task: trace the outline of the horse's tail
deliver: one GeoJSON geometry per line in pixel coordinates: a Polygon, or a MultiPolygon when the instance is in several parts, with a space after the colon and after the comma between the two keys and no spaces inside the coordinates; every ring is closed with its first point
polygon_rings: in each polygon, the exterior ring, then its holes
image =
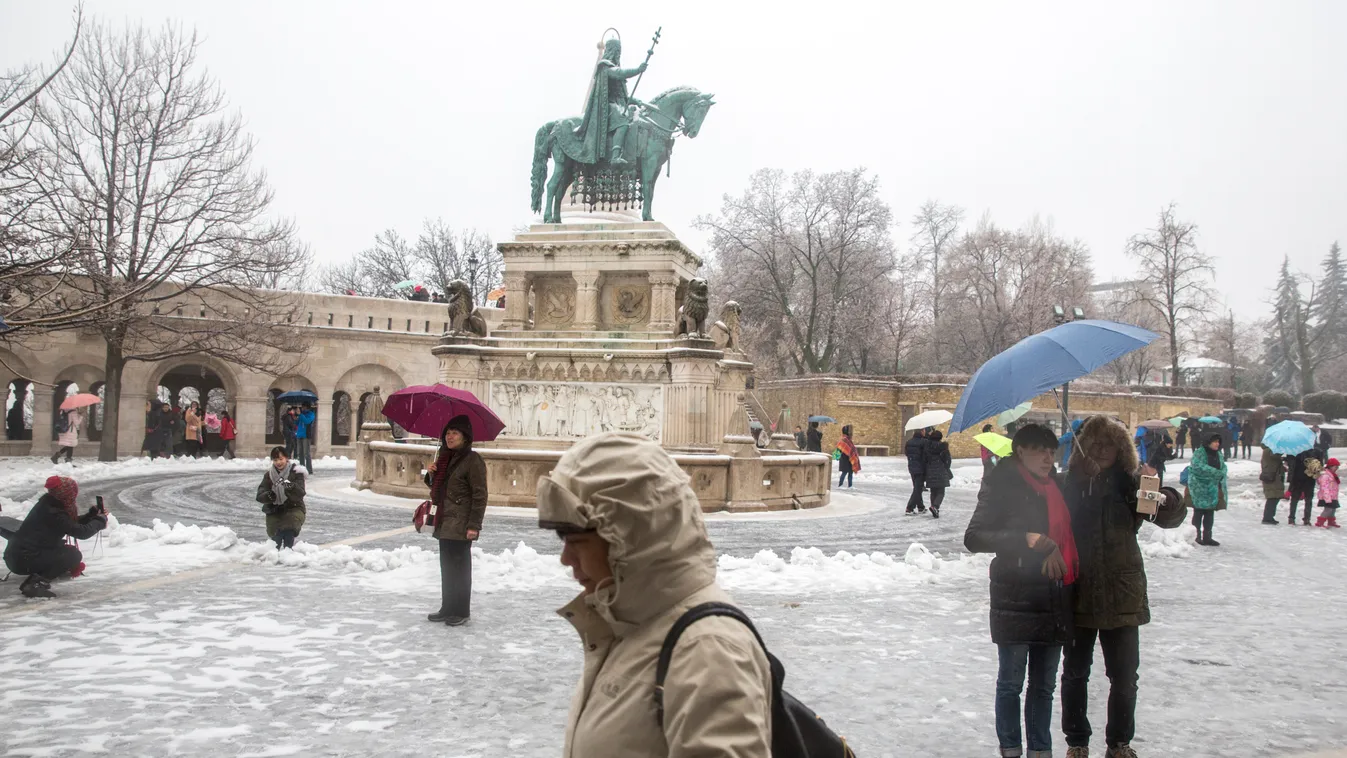
{"type": "Polygon", "coordinates": [[[534,213],[541,212],[544,187],[547,176],[547,162],[552,143],[552,132],[557,122],[552,121],[543,125],[538,131],[535,138],[535,145],[532,169],[531,184],[532,195],[531,200],[531,208],[534,213]]]}

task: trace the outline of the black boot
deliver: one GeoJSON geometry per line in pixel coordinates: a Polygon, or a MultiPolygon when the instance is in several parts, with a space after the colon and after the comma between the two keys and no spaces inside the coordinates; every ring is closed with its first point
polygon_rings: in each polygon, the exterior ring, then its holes
{"type": "Polygon", "coordinates": [[[451,617],[443,610],[439,610],[427,616],[428,621],[436,623],[444,623],[451,617]]]}
{"type": "Polygon", "coordinates": [[[33,598],[52,598],[56,595],[51,591],[49,582],[39,575],[33,574],[27,577],[20,587],[21,594],[26,597],[33,598]]]}

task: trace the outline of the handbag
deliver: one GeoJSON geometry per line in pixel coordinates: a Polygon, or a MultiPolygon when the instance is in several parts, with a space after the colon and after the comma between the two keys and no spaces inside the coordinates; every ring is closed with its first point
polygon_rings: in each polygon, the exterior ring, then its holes
{"type": "Polygon", "coordinates": [[[437,524],[437,514],[432,502],[428,499],[419,504],[415,511],[413,517],[413,523],[418,533],[422,531],[422,529],[426,524],[434,528],[437,524]]]}

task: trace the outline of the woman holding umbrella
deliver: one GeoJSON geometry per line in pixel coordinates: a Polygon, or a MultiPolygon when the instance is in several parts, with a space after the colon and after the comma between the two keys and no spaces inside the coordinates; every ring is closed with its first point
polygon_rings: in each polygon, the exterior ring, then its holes
{"type": "Polygon", "coordinates": [[[471,545],[480,535],[488,497],[486,464],[482,457],[471,449],[473,440],[472,423],[466,415],[453,417],[444,427],[440,437],[441,444],[435,461],[428,468],[423,480],[430,488],[430,501],[435,509],[436,517],[433,535],[439,542],[442,604],[438,611],[428,615],[428,620],[454,626],[464,625],[470,619],[471,571],[471,545]]]}
{"type": "Polygon", "coordinates": [[[86,417],[79,410],[101,402],[97,395],[90,393],[78,393],[66,398],[61,404],[57,424],[58,442],[59,448],[52,458],[53,465],[57,463],[63,454],[67,463],[73,463],[73,453],[79,442],[79,430],[86,417]]]}

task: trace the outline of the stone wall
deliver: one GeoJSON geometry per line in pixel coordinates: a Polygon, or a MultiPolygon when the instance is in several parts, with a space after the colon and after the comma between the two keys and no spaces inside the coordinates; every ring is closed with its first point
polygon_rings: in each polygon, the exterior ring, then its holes
{"type": "MultiPolygon", "coordinates": [[[[885,446],[889,455],[899,455],[908,436],[902,431],[905,421],[918,413],[938,409],[954,411],[964,386],[949,384],[904,384],[876,379],[821,377],[758,382],[754,392],[766,408],[775,412],[784,403],[790,411],[791,425],[806,426],[805,420],[812,415],[830,416],[839,422],[823,426],[825,452],[831,451],[840,437],[842,425],[853,425],[853,438],[858,446],[885,446]]],[[[1218,400],[1125,393],[1071,392],[1069,403],[1072,418],[1079,418],[1100,413],[1116,416],[1130,427],[1148,419],[1173,417],[1182,413],[1201,415],[1220,413],[1221,405],[1218,400]]],[[[947,436],[953,456],[963,458],[978,457],[980,446],[972,439],[991,418],[973,425],[967,431],[947,436]]],[[[1054,395],[1035,397],[1029,419],[1051,423],[1056,428],[1060,426],[1060,413],[1054,395]]]]}

